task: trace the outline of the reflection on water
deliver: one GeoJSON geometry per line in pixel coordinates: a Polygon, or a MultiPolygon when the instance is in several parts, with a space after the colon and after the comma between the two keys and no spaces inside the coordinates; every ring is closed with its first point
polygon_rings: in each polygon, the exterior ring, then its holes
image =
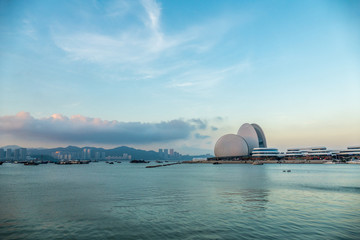
{"type": "Polygon", "coordinates": [[[269,190],[259,189],[245,189],[238,192],[227,192],[223,193],[224,203],[231,204],[235,205],[232,207],[238,207],[242,209],[244,211],[251,212],[264,211],[266,208],[266,204],[268,201],[267,196],[268,198],[269,190]]]}
{"type": "Polygon", "coordinates": [[[84,166],[59,166],[50,164],[31,168],[20,165],[3,164],[0,169],[0,239],[202,239],[358,239],[360,229],[356,227],[360,221],[360,189],[360,166],[268,165],[257,166],[247,165],[177,165],[166,168],[145,169],[144,165],[136,165],[125,163],[114,165],[95,163],[84,166]],[[285,168],[291,168],[292,173],[282,173],[285,168]]]}

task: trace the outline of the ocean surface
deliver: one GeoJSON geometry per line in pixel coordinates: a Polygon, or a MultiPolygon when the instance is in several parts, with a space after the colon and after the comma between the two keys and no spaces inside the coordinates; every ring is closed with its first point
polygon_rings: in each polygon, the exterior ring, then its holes
{"type": "Polygon", "coordinates": [[[197,239],[360,239],[360,165],[327,165],[303,164],[295,165],[273,164],[255,166],[242,164],[227,165],[195,164],[183,164],[157,168],[145,169],[146,164],[115,163],[114,165],[99,162],[86,165],[56,165],[52,164],[33,166],[4,163],[0,168],[0,239],[197,239]],[[291,172],[282,172],[290,168],[291,172]]]}

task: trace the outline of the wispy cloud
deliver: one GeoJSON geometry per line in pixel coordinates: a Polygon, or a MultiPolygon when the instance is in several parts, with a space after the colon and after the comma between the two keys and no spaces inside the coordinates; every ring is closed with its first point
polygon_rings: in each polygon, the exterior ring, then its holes
{"type": "Polygon", "coordinates": [[[206,90],[215,86],[220,82],[226,79],[231,79],[231,78],[251,69],[251,64],[246,59],[245,61],[235,64],[234,65],[216,69],[191,69],[178,75],[173,79],[169,82],[168,87],[171,88],[176,88],[184,90],[184,91],[197,92],[206,90]]]}
{"type": "MultiPolygon", "coordinates": [[[[68,53],[73,60],[81,60],[103,64],[143,64],[157,58],[159,54],[169,48],[179,45],[183,40],[165,35],[162,31],[160,25],[161,9],[158,3],[152,0],[144,0],[140,2],[143,10],[139,17],[144,26],[133,27],[124,29],[119,28],[114,30],[111,34],[107,34],[91,31],[78,31],[74,33],[63,27],[54,27],[53,32],[53,40],[58,47],[68,53]]],[[[134,9],[128,8],[129,11],[134,9]]],[[[118,14],[114,13],[115,17],[118,14]]]]}
{"type": "MultiPolygon", "coordinates": [[[[225,67],[211,70],[204,68],[203,61],[195,56],[211,50],[234,25],[236,21],[227,17],[218,17],[214,19],[205,20],[186,27],[182,30],[174,31],[170,34],[164,31],[161,20],[162,10],[160,4],[154,0],[142,0],[138,2],[131,2],[132,6],[137,4],[137,7],[128,7],[129,3],[125,5],[120,1],[116,6],[113,13],[108,9],[106,13],[119,18],[125,15],[124,11],[128,11],[126,15],[131,15],[139,21],[129,26],[120,26],[109,32],[96,31],[85,28],[81,30],[73,31],[60,24],[52,26],[52,38],[57,47],[65,51],[71,60],[88,62],[112,68],[118,80],[149,79],[166,79],[171,82],[167,86],[180,88],[191,87],[198,89],[205,86],[212,87],[224,78],[228,73],[236,71],[236,67],[231,69],[225,67]],[[184,57],[184,53],[188,53],[189,57],[184,57]]],[[[111,74],[107,68],[106,74],[111,74]]]]}
{"type": "Polygon", "coordinates": [[[157,142],[166,142],[186,139],[199,129],[201,130],[207,128],[206,122],[199,119],[181,120],[180,119],[155,123],[128,122],[110,121],[104,120],[97,118],[91,118],[79,115],[69,117],[59,114],[54,114],[50,117],[37,119],[33,117],[28,113],[21,112],[15,115],[0,117],[0,134],[14,138],[30,140],[36,140],[65,143],[83,143],[106,144],[145,144],[157,142]]]}

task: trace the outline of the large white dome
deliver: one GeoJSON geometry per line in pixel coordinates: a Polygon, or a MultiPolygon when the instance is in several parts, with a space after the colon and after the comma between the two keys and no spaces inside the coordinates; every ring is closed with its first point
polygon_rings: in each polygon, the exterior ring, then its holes
{"type": "Polygon", "coordinates": [[[249,148],[249,153],[251,153],[254,148],[258,148],[259,146],[259,139],[255,129],[251,124],[247,123],[244,123],[239,129],[237,133],[237,135],[238,135],[244,138],[249,148]]]}
{"type": "Polygon", "coordinates": [[[259,125],[252,123],[254,124],[251,124],[254,128],[258,136],[259,146],[259,147],[266,148],[267,146],[266,139],[263,131],[259,125]]]}
{"type": "Polygon", "coordinates": [[[218,140],[215,145],[214,152],[216,157],[220,157],[239,156],[244,156],[249,155],[249,151],[248,146],[245,140],[241,136],[233,134],[227,134],[218,139],[218,140]]]}

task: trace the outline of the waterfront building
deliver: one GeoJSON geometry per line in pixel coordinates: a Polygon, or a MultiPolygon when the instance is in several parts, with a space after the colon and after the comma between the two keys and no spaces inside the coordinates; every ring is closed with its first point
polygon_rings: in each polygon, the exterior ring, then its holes
{"type": "Polygon", "coordinates": [[[82,159],[87,160],[91,159],[91,149],[85,148],[83,150],[82,159]]]}
{"type": "Polygon", "coordinates": [[[250,156],[252,152],[255,148],[267,148],[266,138],[262,129],[256,124],[252,124],[246,123],[241,126],[236,134],[227,134],[219,138],[215,145],[214,149],[215,157],[220,158],[237,157],[250,156]]]}
{"type": "Polygon", "coordinates": [[[170,149],[170,155],[173,156],[174,154],[174,149],[170,149]]]}
{"type": "Polygon", "coordinates": [[[84,149],[83,150],[82,154],[82,158],[83,160],[87,159],[87,152],[86,148],[84,149]]]}
{"type": "Polygon", "coordinates": [[[26,160],[27,154],[27,149],[25,148],[20,148],[20,160],[24,160],[22,161],[26,160]]]}
{"type": "Polygon", "coordinates": [[[3,159],[5,159],[5,153],[4,149],[0,148],[0,157],[1,161],[3,159]]]}
{"type": "Polygon", "coordinates": [[[355,158],[360,159],[360,146],[350,146],[352,147],[347,147],[347,149],[345,150],[341,150],[337,153],[337,157],[339,157],[341,159],[351,159],[355,158]]]}
{"type": "Polygon", "coordinates": [[[87,149],[87,159],[91,159],[92,155],[91,157],[91,149],[87,149]]]}
{"type": "Polygon", "coordinates": [[[20,149],[15,149],[14,152],[14,158],[12,159],[16,160],[19,160],[20,158],[20,149]]]}
{"type": "Polygon", "coordinates": [[[168,149],[164,149],[163,152],[164,150],[163,156],[161,156],[165,159],[168,159],[169,155],[168,153],[168,149]]]}
{"type": "Polygon", "coordinates": [[[293,159],[300,158],[304,156],[304,151],[297,149],[288,149],[285,154],[285,158],[288,159],[293,159]]]}
{"type": "Polygon", "coordinates": [[[251,155],[252,155],[253,158],[277,158],[282,157],[282,156],[278,150],[277,148],[254,148],[251,155]]]}
{"type": "Polygon", "coordinates": [[[321,146],[322,147],[314,147],[296,148],[292,148],[288,149],[285,155],[285,159],[289,160],[294,159],[318,160],[325,159],[330,159],[335,156],[338,151],[334,150],[329,150],[325,147],[321,146]]]}
{"type": "Polygon", "coordinates": [[[8,160],[11,160],[12,158],[12,151],[9,147],[6,151],[6,156],[4,157],[8,160]]]}

